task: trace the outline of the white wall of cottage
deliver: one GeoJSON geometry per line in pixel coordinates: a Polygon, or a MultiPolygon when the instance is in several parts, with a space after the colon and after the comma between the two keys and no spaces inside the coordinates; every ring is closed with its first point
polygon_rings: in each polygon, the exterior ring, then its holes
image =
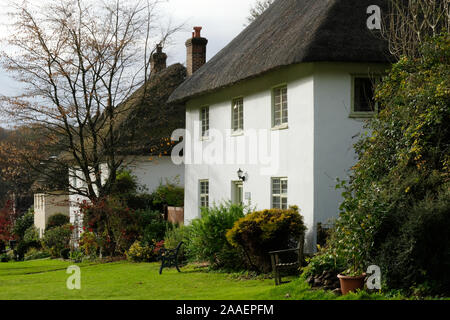
{"type": "MultiPolygon", "coordinates": [[[[341,63],[308,63],[290,66],[195,99],[189,100],[186,106],[186,130],[192,134],[199,129],[200,109],[205,106],[209,106],[210,129],[218,130],[225,135],[230,135],[231,121],[232,99],[242,96],[244,100],[244,135],[230,138],[236,140],[237,145],[244,140],[249,129],[266,129],[271,136],[279,135],[280,147],[276,152],[279,156],[279,168],[270,174],[265,174],[262,170],[266,165],[252,164],[249,158],[234,164],[193,163],[185,165],[185,223],[199,216],[199,180],[209,179],[209,205],[232,199],[232,181],[238,180],[236,171],[240,168],[248,173],[248,180],[243,183],[244,193],[251,193],[251,201],[244,201],[258,209],[271,208],[271,177],[288,177],[288,204],[299,206],[308,228],[306,240],[306,252],[314,252],[316,245],[316,226],[318,222],[326,223],[331,218],[337,217],[341,191],[335,189],[336,178],[346,178],[349,170],[356,160],[352,145],[363,128],[364,120],[350,117],[352,74],[378,73],[385,69],[385,65],[373,64],[341,63]],[[281,84],[287,84],[288,92],[288,128],[281,130],[272,130],[272,88],[281,84]]],[[[192,159],[211,143],[212,139],[203,141],[197,137],[191,144],[186,144],[186,156],[192,159]]],[[[277,156],[272,149],[271,157],[277,156]]]]}

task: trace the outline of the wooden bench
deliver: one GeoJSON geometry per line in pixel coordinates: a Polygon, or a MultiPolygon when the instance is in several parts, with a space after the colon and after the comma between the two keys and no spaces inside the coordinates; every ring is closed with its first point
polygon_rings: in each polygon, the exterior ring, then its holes
{"type": "Polygon", "coordinates": [[[281,285],[281,277],[280,270],[284,269],[296,267],[301,267],[303,262],[304,240],[304,235],[299,240],[297,248],[281,250],[273,251],[269,252],[271,258],[272,268],[274,275],[275,281],[275,285],[281,285]],[[287,261],[279,258],[286,255],[288,253],[296,253],[296,259],[287,261]]]}
{"type": "Polygon", "coordinates": [[[180,248],[183,243],[182,240],[177,246],[175,249],[166,249],[164,248],[160,249],[160,253],[161,265],[159,272],[161,275],[163,268],[169,267],[168,268],[172,267],[176,268],[178,272],[181,272],[179,268],[179,265],[178,256],[180,248]]]}

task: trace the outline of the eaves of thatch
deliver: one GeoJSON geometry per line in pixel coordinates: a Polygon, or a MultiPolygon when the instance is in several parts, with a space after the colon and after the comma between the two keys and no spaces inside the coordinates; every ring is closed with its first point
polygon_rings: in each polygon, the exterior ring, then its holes
{"type": "Polygon", "coordinates": [[[294,64],[305,62],[357,62],[382,63],[390,61],[387,44],[381,37],[378,31],[370,31],[367,27],[367,8],[371,5],[377,5],[386,10],[386,0],[276,0],[265,12],[244,30],[222,50],[203,66],[174,91],[169,100],[173,102],[182,102],[194,97],[218,90],[235,84],[241,81],[253,78],[273,70],[294,64]]]}

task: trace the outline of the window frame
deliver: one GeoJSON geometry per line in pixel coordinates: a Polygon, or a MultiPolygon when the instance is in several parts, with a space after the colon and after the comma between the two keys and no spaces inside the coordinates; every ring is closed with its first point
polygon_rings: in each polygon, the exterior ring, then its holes
{"type": "Polygon", "coordinates": [[[288,91],[288,87],[287,83],[283,83],[278,85],[271,88],[271,113],[272,129],[275,130],[284,129],[288,128],[289,118],[289,106],[288,91]],[[284,117],[283,112],[283,102],[282,95],[283,97],[282,91],[280,91],[281,93],[281,107],[280,124],[276,124],[276,119],[275,112],[276,114],[275,101],[275,93],[277,90],[283,90],[281,89],[286,89],[286,108],[285,112],[287,113],[286,120],[286,122],[283,122],[284,117]]]}
{"type": "Polygon", "coordinates": [[[199,116],[200,124],[200,134],[201,132],[200,139],[203,140],[207,140],[209,139],[210,121],[210,110],[209,106],[204,106],[200,108],[199,116]],[[206,115],[206,119],[203,118],[203,111],[206,110],[207,110],[206,115]],[[208,128],[205,130],[203,129],[208,128]],[[205,121],[206,123],[203,122],[205,121]]]}
{"type": "Polygon", "coordinates": [[[375,107],[374,111],[355,111],[355,107],[356,103],[355,98],[355,80],[358,78],[362,78],[366,79],[375,80],[375,85],[379,84],[380,83],[382,79],[382,75],[380,74],[371,75],[365,74],[352,74],[351,77],[351,108],[349,117],[352,118],[372,118],[374,115],[378,113],[380,109],[379,107],[379,103],[375,101],[375,107]]]}
{"type": "Polygon", "coordinates": [[[232,135],[242,135],[244,131],[244,98],[245,97],[242,96],[232,99],[231,104],[231,125],[232,135]],[[235,102],[240,100],[242,102],[241,106],[242,110],[240,113],[238,109],[238,126],[237,130],[234,126],[235,122],[235,115],[234,110],[235,102]],[[242,121],[242,127],[240,127],[241,123],[242,121]],[[239,115],[242,114],[241,116],[239,115]]]}
{"type": "Polygon", "coordinates": [[[271,180],[271,207],[272,209],[288,209],[289,206],[288,201],[288,192],[289,188],[288,177],[272,177],[271,180]],[[279,180],[280,188],[280,193],[274,193],[274,184],[275,180],[279,180]],[[275,203],[274,198],[278,196],[280,205],[279,207],[275,207],[275,203]],[[285,181],[286,183],[286,191],[287,192],[283,193],[282,182],[285,181]],[[286,207],[284,208],[283,207],[283,199],[286,199],[286,207]]]}
{"type": "Polygon", "coordinates": [[[201,211],[201,208],[208,208],[209,206],[209,179],[203,179],[199,180],[199,208],[201,211]],[[207,193],[202,193],[202,185],[203,183],[207,183],[207,193]],[[204,200],[203,199],[205,196],[206,198],[206,206],[203,205],[204,200]]]}

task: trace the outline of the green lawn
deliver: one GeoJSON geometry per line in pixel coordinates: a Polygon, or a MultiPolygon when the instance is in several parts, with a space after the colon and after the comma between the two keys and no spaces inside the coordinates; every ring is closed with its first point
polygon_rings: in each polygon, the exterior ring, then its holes
{"type": "MultiPolygon", "coordinates": [[[[165,270],[162,275],[158,274],[158,264],[120,262],[104,264],[78,264],[81,268],[81,290],[67,290],[66,285],[67,277],[66,268],[74,263],[57,260],[40,260],[35,261],[0,263],[0,300],[11,299],[77,299],[125,299],[174,300],[178,299],[187,300],[233,300],[324,299],[336,299],[333,293],[320,290],[311,290],[305,282],[298,280],[275,288],[273,280],[239,280],[227,274],[214,272],[208,273],[190,266],[183,268],[183,273],[178,273],[175,269],[165,270]]],[[[379,295],[370,295],[364,293],[338,298],[353,299],[371,299],[384,298],[379,295]]]]}

